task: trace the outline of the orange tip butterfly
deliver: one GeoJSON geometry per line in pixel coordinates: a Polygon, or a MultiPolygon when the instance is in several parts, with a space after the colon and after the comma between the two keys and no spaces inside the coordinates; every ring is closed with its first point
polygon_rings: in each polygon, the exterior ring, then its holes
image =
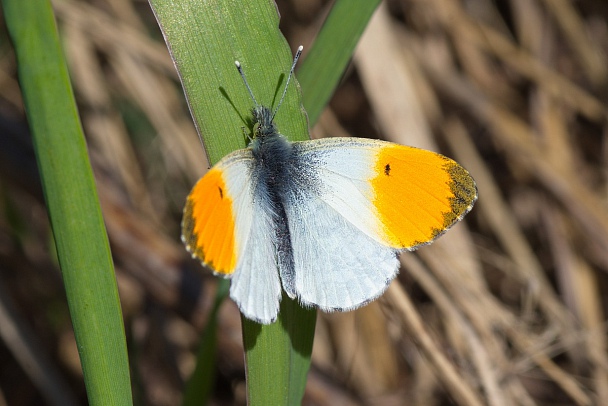
{"type": "Polygon", "coordinates": [[[305,306],[313,306],[325,311],[346,311],[358,308],[379,297],[398,273],[399,265],[397,254],[432,242],[467,214],[477,199],[476,184],[468,172],[456,162],[437,153],[383,141],[357,138],[331,138],[290,143],[278,130],[273,120],[282,102],[297,61],[303,49],[300,45],[295,56],[282,97],[274,112],[256,101],[239,62],[235,62],[255,106],[252,111],[254,123],[253,139],[248,147],[231,153],[214,166],[196,184],[187,198],[182,223],[182,239],[189,252],[217,275],[231,279],[230,295],[246,318],[268,325],[277,319],[282,290],[305,306]]]}

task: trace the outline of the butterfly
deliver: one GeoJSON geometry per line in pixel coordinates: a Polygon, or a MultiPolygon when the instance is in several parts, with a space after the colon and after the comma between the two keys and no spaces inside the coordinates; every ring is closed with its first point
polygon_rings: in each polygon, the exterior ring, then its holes
{"type": "Polygon", "coordinates": [[[189,252],[217,275],[231,279],[230,295],[246,318],[262,324],[270,324],[276,320],[283,291],[304,306],[312,306],[328,312],[353,310],[379,297],[399,272],[398,253],[429,244],[460,220],[471,210],[477,198],[476,184],[470,174],[455,161],[433,152],[379,140],[355,138],[332,138],[295,142],[290,142],[280,133],[274,121],[301,52],[301,46],[295,56],[281,100],[274,111],[257,103],[239,62],[235,63],[255,106],[252,110],[254,126],[252,140],[247,148],[235,151],[224,157],[197,182],[187,198],[182,221],[182,239],[189,252]]]}

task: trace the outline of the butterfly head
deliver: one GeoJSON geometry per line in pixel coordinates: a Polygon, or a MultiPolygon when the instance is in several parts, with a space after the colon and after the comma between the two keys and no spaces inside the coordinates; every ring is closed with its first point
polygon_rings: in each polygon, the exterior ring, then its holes
{"type": "Polygon", "coordinates": [[[274,115],[269,108],[264,106],[259,105],[252,109],[252,113],[254,122],[253,133],[254,139],[259,138],[265,138],[277,134],[277,129],[273,119],[274,119],[274,115]]]}

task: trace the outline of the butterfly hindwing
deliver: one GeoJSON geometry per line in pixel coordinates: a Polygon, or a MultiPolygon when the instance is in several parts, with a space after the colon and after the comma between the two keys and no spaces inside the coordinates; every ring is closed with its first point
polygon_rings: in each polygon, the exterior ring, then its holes
{"type": "Polygon", "coordinates": [[[281,273],[283,284],[289,294],[288,286],[293,285],[293,293],[303,304],[316,306],[326,311],[354,309],[378,297],[386,288],[397,272],[399,263],[394,249],[381,244],[360,231],[356,226],[322,200],[303,191],[298,191],[294,197],[299,203],[286,208],[293,249],[293,270],[290,281],[281,273]]]}

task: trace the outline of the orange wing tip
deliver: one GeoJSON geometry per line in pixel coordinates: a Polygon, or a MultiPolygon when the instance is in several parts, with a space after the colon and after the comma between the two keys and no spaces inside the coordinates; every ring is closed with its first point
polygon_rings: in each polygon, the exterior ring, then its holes
{"type": "Polygon", "coordinates": [[[439,228],[432,228],[430,239],[422,241],[416,241],[411,247],[405,248],[408,250],[415,250],[421,246],[430,244],[445,233],[452,227],[466,216],[472,209],[478,197],[478,192],[476,184],[469,172],[456,162],[442,155],[437,154],[446,161],[443,168],[450,177],[448,184],[452,195],[448,198],[450,210],[442,212],[443,220],[443,225],[439,228]]]}
{"type": "Polygon", "coordinates": [[[464,168],[454,161],[442,155],[420,149],[395,145],[390,145],[379,150],[375,166],[375,176],[372,182],[374,193],[374,205],[377,209],[384,240],[392,247],[405,250],[412,250],[432,242],[465,216],[472,208],[477,198],[477,190],[474,180],[464,168]]]}
{"type": "Polygon", "coordinates": [[[210,269],[214,274],[228,279],[232,274],[233,271],[224,271],[215,267],[212,261],[205,261],[205,254],[201,246],[197,245],[198,237],[194,230],[194,226],[195,222],[192,216],[192,202],[188,198],[184,211],[182,223],[182,232],[181,239],[187,251],[191,254],[192,258],[198,260],[205,267],[210,269]]]}
{"type": "Polygon", "coordinates": [[[444,168],[451,178],[450,187],[452,194],[450,201],[451,211],[444,213],[444,229],[447,229],[457,222],[463,219],[466,214],[470,212],[478,198],[478,190],[475,182],[469,172],[456,162],[445,158],[450,161],[445,164],[444,168]]]}
{"type": "Polygon", "coordinates": [[[236,260],[234,236],[234,220],[232,214],[232,200],[226,194],[226,188],[220,171],[211,171],[197,183],[188,197],[184,208],[182,224],[182,239],[188,251],[205,266],[211,269],[214,274],[224,277],[230,277],[236,268],[236,260]]]}

